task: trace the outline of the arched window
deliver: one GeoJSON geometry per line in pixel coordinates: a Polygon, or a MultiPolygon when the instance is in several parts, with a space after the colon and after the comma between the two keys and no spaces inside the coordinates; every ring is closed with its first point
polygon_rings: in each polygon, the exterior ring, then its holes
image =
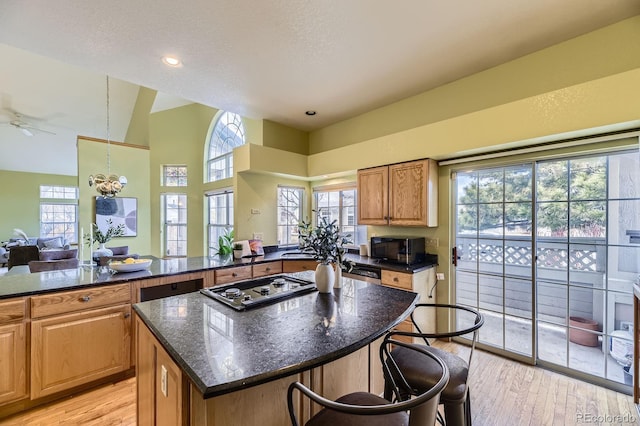
{"type": "Polygon", "coordinates": [[[212,132],[209,142],[207,168],[208,172],[207,181],[211,182],[227,178],[232,177],[233,173],[233,159],[232,150],[237,147],[245,143],[244,129],[241,118],[238,114],[227,112],[223,112],[219,116],[212,132]]]}

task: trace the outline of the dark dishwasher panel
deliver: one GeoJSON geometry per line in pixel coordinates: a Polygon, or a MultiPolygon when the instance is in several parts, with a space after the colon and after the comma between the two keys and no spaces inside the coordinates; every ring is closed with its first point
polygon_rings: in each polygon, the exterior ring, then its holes
{"type": "Polygon", "coordinates": [[[198,291],[203,287],[203,283],[201,279],[192,280],[156,286],[143,288],[140,289],[140,300],[141,302],[163,298],[188,293],[198,291]]]}

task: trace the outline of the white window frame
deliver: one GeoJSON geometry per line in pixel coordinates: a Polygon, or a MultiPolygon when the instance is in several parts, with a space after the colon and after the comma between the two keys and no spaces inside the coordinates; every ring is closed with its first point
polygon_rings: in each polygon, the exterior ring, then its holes
{"type": "Polygon", "coordinates": [[[233,216],[234,212],[234,202],[233,198],[234,194],[230,188],[225,190],[213,192],[205,194],[206,198],[207,212],[207,244],[209,257],[216,255],[218,251],[218,237],[233,230],[233,226],[234,220],[233,216]],[[215,198],[224,199],[225,203],[221,214],[217,221],[212,220],[214,215],[212,215],[212,202],[215,198]]]}
{"type": "Polygon", "coordinates": [[[277,220],[277,228],[276,233],[278,240],[278,245],[287,245],[298,244],[298,227],[303,218],[303,214],[305,194],[305,189],[301,187],[289,186],[282,185],[277,187],[277,210],[276,214],[277,220]],[[298,203],[289,203],[294,200],[290,197],[283,198],[283,191],[297,192],[298,203]],[[294,213],[297,209],[297,215],[294,213]],[[282,202],[286,199],[286,203],[282,202]]]}
{"type": "Polygon", "coordinates": [[[188,231],[187,227],[188,201],[187,193],[164,193],[161,195],[162,203],[163,233],[164,235],[163,241],[165,257],[183,257],[187,256],[188,231]],[[168,216],[170,218],[169,209],[178,211],[178,217],[184,217],[184,221],[178,220],[177,222],[169,221],[168,216]],[[168,197],[180,197],[178,207],[169,207],[168,202],[168,197]],[[176,229],[175,236],[184,235],[184,238],[177,238],[169,239],[173,232],[170,232],[171,227],[176,229]],[[174,245],[177,250],[170,250],[174,245]],[[180,206],[181,202],[185,206],[180,206]],[[184,210],[183,214],[179,211],[184,210]],[[178,249],[181,245],[182,249],[178,249]]]}
{"type": "Polygon", "coordinates": [[[169,187],[184,187],[188,186],[187,165],[164,165],[162,171],[162,185],[169,187]],[[170,169],[175,169],[176,173],[175,175],[170,174],[170,169]]]}
{"type": "Polygon", "coordinates": [[[211,131],[206,149],[205,158],[207,158],[205,169],[205,182],[213,182],[232,177],[233,175],[233,149],[246,143],[244,126],[240,115],[227,111],[223,111],[217,115],[211,131]],[[219,169],[214,169],[222,172],[218,175],[212,174],[212,168],[217,163],[224,163],[224,167],[219,169]]]}
{"type": "Polygon", "coordinates": [[[357,220],[357,186],[355,182],[352,183],[314,187],[313,192],[313,203],[314,217],[313,219],[315,224],[319,223],[319,218],[323,216],[329,219],[331,216],[327,214],[322,214],[328,209],[338,209],[337,225],[342,235],[350,235],[351,242],[348,247],[356,247],[362,243],[366,243],[367,235],[367,228],[363,225],[358,225],[357,220]],[[338,205],[334,206],[330,205],[319,205],[318,198],[320,194],[328,194],[338,192],[338,205]],[[343,192],[352,191],[354,196],[353,206],[347,206],[343,204],[344,196],[343,192]],[[353,224],[343,223],[344,216],[343,212],[347,209],[353,207],[353,224]],[[353,232],[352,230],[346,228],[353,228],[353,232]]]}
{"type": "Polygon", "coordinates": [[[40,185],[39,237],[54,237],[58,236],[63,237],[69,244],[78,242],[78,187],[50,185],[40,185]],[[73,215],[71,219],[67,219],[69,215],[73,215]]]}

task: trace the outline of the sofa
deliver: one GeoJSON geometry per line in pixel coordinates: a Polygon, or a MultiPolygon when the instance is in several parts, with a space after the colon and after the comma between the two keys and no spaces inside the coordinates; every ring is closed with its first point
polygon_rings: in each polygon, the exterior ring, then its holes
{"type": "Polygon", "coordinates": [[[70,249],[66,250],[62,249],[51,249],[49,250],[41,250],[39,253],[39,259],[27,262],[31,273],[32,272],[38,272],[55,270],[74,269],[79,266],[79,260],[77,256],[78,249],[70,249]]]}
{"type": "Polygon", "coordinates": [[[5,266],[8,264],[9,252],[5,247],[0,247],[0,267],[5,266]]]}

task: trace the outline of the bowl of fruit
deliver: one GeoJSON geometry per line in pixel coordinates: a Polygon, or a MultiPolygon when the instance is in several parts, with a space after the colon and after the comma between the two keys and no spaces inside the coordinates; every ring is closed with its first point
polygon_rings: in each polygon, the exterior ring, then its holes
{"type": "Polygon", "coordinates": [[[127,258],[122,261],[112,261],[109,265],[110,268],[118,272],[132,272],[144,270],[149,268],[152,262],[152,259],[141,259],[127,258]]]}

